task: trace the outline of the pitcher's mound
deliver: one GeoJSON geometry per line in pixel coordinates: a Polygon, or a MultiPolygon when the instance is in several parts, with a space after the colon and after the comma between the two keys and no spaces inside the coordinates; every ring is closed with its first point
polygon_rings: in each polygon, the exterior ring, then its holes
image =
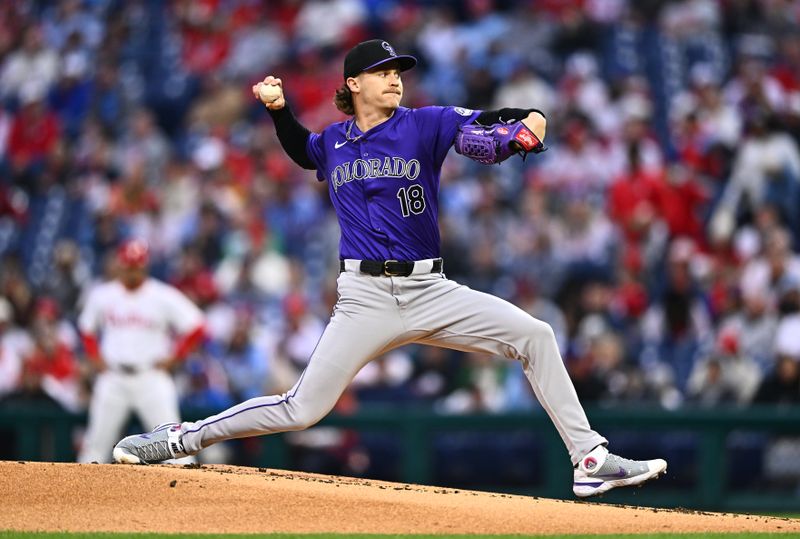
{"type": "Polygon", "coordinates": [[[480,534],[610,534],[656,532],[800,532],[800,520],[622,507],[592,502],[573,502],[271,470],[216,465],[203,467],[106,465],[18,462],[0,462],[0,529],[37,531],[180,532],[213,533],[329,532],[352,533],[415,534],[463,533],[480,534]]]}

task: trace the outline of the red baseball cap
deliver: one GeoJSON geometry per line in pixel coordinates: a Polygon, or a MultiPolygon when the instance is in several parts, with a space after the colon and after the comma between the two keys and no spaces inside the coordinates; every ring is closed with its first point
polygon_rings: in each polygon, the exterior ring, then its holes
{"type": "Polygon", "coordinates": [[[53,321],[59,317],[59,312],[60,310],[57,302],[53,298],[47,297],[42,297],[37,300],[35,304],[35,315],[46,320],[53,321]]]}
{"type": "Polygon", "coordinates": [[[133,239],[124,242],[119,248],[117,254],[119,262],[125,267],[144,267],[148,265],[149,261],[149,246],[144,240],[138,239],[133,239]]]}

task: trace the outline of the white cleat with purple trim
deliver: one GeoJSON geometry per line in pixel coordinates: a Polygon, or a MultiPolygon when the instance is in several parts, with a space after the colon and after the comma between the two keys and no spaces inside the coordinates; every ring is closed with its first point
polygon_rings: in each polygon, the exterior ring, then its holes
{"type": "Polygon", "coordinates": [[[166,423],[158,426],[150,432],[126,437],[116,444],[113,450],[113,457],[115,462],[129,464],[151,464],[188,456],[181,442],[181,428],[179,423],[166,423]]]}
{"type": "Polygon", "coordinates": [[[664,459],[657,459],[645,461],[636,461],[623,458],[609,452],[603,445],[597,447],[584,457],[574,470],[573,493],[579,497],[588,497],[598,495],[616,487],[640,485],[665,473],[668,465],[664,459]]]}

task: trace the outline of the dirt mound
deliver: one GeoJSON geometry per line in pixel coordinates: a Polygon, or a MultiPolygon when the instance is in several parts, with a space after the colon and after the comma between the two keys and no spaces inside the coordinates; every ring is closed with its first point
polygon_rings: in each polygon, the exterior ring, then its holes
{"type": "Polygon", "coordinates": [[[412,533],[547,534],[565,533],[604,534],[647,532],[730,532],[735,531],[800,532],[800,521],[740,515],[660,510],[615,506],[591,502],[573,502],[281,471],[227,466],[141,466],[14,462],[0,462],[0,529],[38,531],[181,532],[216,533],[329,532],[408,534],[412,533]]]}

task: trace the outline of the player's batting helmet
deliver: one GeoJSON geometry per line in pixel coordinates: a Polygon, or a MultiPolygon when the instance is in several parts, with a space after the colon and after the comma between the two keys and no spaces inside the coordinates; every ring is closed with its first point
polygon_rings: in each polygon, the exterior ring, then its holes
{"type": "Polygon", "coordinates": [[[133,239],[124,242],[118,249],[118,259],[121,265],[125,267],[145,267],[149,262],[149,246],[145,241],[138,239],[133,239]]]}

